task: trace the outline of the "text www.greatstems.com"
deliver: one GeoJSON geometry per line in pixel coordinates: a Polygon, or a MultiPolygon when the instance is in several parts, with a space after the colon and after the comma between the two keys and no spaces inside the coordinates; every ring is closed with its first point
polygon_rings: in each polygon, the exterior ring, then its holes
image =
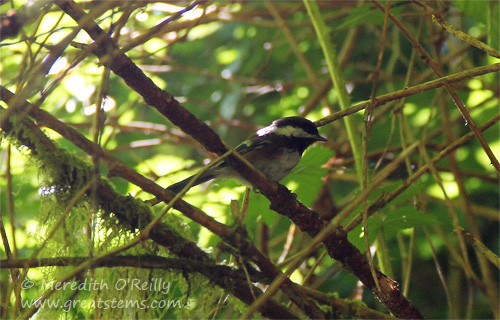
{"type": "Polygon", "coordinates": [[[105,299],[100,298],[93,300],[67,300],[63,301],[58,299],[49,299],[40,301],[39,299],[23,300],[22,304],[24,308],[31,308],[33,305],[39,309],[47,308],[60,309],[65,312],[69,312],[73,309],[79,308],[86,309],[105,309],[126,308],[145,309],[154,308],[152,309],[161,308],[159,309],[168,308],[178,308],[189,307],[181,303],[180,299],[167,300],[163,299],[148,301],[149,300],[116,299],[117,298],[109,299],[105,299]]]}

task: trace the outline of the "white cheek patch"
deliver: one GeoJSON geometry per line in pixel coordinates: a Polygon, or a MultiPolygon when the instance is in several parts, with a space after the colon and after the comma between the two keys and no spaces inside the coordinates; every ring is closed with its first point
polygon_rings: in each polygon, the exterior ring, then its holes
{"type": "Polygon", "coordinates": [[[272,125],[264,127],[260,129],[255,133],[259,136],[263,136],[273,131],[276,128],[272,125]]]}
{"type": "Polygon", "coordinates": [[[316,139],[317,137],[318,136],[308,133],[301,128],[292,126],[288,126],[276,128],[274,125],[271,125],[260,129],[255,133],[259,136],[263,136],[270,133],[275,133],[275,134],[284,136],[288,137],[309,138],[316,139]]]}
{"type": "Polygon", "coordinates": [[[308,138],[312,138],[315,139],[316,137],[315,135],[308,133],[302,129],[298,127],[288,126],[284,126],[286,127],[282,127],[278,128],[274,131],[276,134],[285,136],[290,137],[308,138]]]}

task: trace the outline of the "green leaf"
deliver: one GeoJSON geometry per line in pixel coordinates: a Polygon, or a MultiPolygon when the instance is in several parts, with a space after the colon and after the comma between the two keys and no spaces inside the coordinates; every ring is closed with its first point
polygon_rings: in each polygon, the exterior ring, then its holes
{"type": "MultiPolygon", "coordinates": [[[[387,240],[391,239],[399,232],[406,229],[422,226],[430,226],[439,224],[439,220],[431,214],[422,211],[411,205],[406,205],[392,210],[385,209],[368,218],[368,232],[370,239],[370,244],[372,244],[379,232],[383,231],[387,240]]],[[[361,224],[356,227],[348,234],[348,238],[356,247],[362,251],[364,251],[364,240],[363,225],[361,224]]]]}
{"type": "MultiPolygon", "coordinates": [[[[348,234],[348,238],[350,242],[354,245],[361,251],[365,251],[363,225],[362,223],[357,226],[350,232],[348,234]]],[[[371,244],[375,240],[376,236],[381,229],[382,224],[382,220],[378,216],[382,213],[378,211],[378,213],[368,219],[367,225],[368,227],[368,234],[370,239],[369,243],[371,244]]]]}
{"type": "Polygon", "coordinates": [[[276,218],[277,213],[269,209],[270,203],[268,199],[260,193],[251,192],[249,200],[249,216],[252,218],[247,220],[257,221],[259,218],[262,219],[267,226],[271,226],[276,218]]]}
{"type": "MultiPolygon", "coordinates": [[[[428,187],[430,183],[425,183],[421,181],[419,181],[414,183],[407,188],[398,196],[391,202],[391,205],[400,205],[406,201],[410,200],[414,197],[418,195],[421,191],[428,187]]],[[[398,181],[393,185],[395,186],[393,190],[390,191],[392,191],[396,190],[401,185],[404,183],[402,181],[398,181]]]]}
{"type": "Polygon", "coordinates": [[[298,195],[298,199],[307,206],[311,205],[315,199],[323,183],[322,179],[327,175],[328,169],[322,167],[334,154],[332,150],[320,145],[315,145],[307,150],[304,154],[300,162],[290,175],[281,182],[298,195]]]}
{"type": "Polygon", "coordinates": [[[395,236],[397,232],[406,229],[421,226],[430,226],[439,224],[439,220],[432,215],[417,209],[416,207],[411,205],[406,205],[390,211],[386,216],[383,222],[383,228],[385,232],[387,238],[395,236]]]}

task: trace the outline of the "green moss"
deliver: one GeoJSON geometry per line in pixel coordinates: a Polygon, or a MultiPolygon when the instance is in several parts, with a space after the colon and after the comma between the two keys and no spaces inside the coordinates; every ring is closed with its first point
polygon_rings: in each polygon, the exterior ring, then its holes
{"type": "MultiPolygon", "coordinates": [[[[118,194],[106,178],[99,177],[94,188],[89,188],[81,198],[70,207],[70,203],[93,178],[93,165],[90,161],[59,147],[28,119],[10,122],[10,130],[2,137],[8,139],[23,153],[30,157],[38,169],[40,186],[42,190],[42,205],[40,209],[40,227],[36,235],[40,242],[48,240],[39,257],[87,256],[101,252],[106,252],[129,241],[152,220],[153,215],[149,206],[131,196],[118,194]],[[97,205],[98,215],[94,214],[94,201],[97,205]],[[57,227],[56,232],[48,239],[48,235],[57,227]],[[89,228],[92,228],[93,237],[89,237],[89,228]]],[[[71,318],[92,318],[97,315],[102,318],[173,318],[179,314],[192,318],[205,317],[202,313],[220,297],[222,290],[214,286],[207,290],[207,280],[199,276],[185,278],[182,274],[168,270],[149,270],[134,268],[103,268],[90,270],[77,276],[76,282],[88,279],[109,284],[103,291],[91,290],[84,290],[72,297],[73,292],[57,291],[51,299],[59,299],[63,302],[70,298],[76,301],[95,301],[95,299],[112,297],[118,300],[141,301],[150,302],[163,299],[181,302],[182,306],[173,308],[153,309],[155,308],[101,309],[96,314],[94,309],[84,308],[75,308],[66,313],[71,318]],[[141,284],[159,278],[176,285],[177,289],[167,294],[151,290],[143,291],[131,290],[129,285],[122,290],[117,290],[113,284],[124,279],[137,279],[141,284]],[[202,290],[207,291],[200,300],[197,294],[195,306],[205,306],[201,309],[188,307],[193,293],[202,290]]],[[[191,232],[181,217],[174,215],[166,215],[162,226],[165,230],[157,228],[156,232],[168,231],[172,235],[170,252],[181,251],[187,245],[194,244],[188,238],[193,238],[191,232]]],[[[131,248],[128,253],[142,255],[146,252],[157,254],[165,249],[149,241],[144,245],[131,248]]],[[[66,276],[73,268],[44,268],[44,279],[59,279],[66,276]]],[[[62,310],[46,308],[38,312],[44,318],[59,318],[62,310]]]]}
{"type": "MultiPolygon", "coordinates": [[[[112,191],[112,197],[101,193],[97,195],[100,207],[103,213],[103,217],[108,219],[113,216],[117,218],[116,223],[132,231],[141,230],[152,220],[152,213],[149,207],[141,201],[137,200],[130,196],[124,196],[112,191]]],[[[100,186],[110,190],[112,190],[110,185],[106,182],[102,182],[100,186]]]]}
{"type": "Polygon", "coordinates": [[[64,150],[56,149],[55,151],[39,153],[37,160],[41,175],[40,175],[42,187],[51,193],[55,194],[58,201],[64,203],[72,199],[75,195],[78,192],[88,184],[92,177],[92,171],[90,163],[86,163],[82,160],[64,150]]]}
{"type": "Polygon", "coordinates": [[[349,304],[349,317],[352,317],[361,318],[361,312],[360,308],[362,307],[366,307],[366,305],[363,301],[355,299],[353,300],[346,299],[346,303],[348,300],[349,304]]]}

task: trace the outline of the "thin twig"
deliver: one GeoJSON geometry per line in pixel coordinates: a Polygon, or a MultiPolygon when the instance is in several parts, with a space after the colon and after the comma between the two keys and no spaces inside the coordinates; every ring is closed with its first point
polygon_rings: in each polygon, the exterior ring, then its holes
{"type": "MultiPolygon", "coordinates": [[[[500,63],[496,63],[490,65],[479,67],[436,79],[425,83],[406,88],[387,94],[376,97],[375,102],[376,100],[375,106],[377,107],[391,101],[397,100],[406,97],[454,83],[481,75],[500,71],[500,63]]],[[[369,100],[357,103],[346,109],[316,121],[316,126],[323,126],[329,123],[337,120],[341,118],[360,111],[366,108],[372,102],[369,100]]]]}
{"type": "Polygon", "coordinates": [[[475,47],[485,52],[489,55],[500,59],[500,52],[491,47],[475,38],[465,33],[456,27],[446,22],[444,18],[436,11],[425,3],[419,0],[411,0],[419,6],[425,9],[427,13],[431,14],[433,22],[442,27],[442,28],[456,37],[464,41],[470,45],[475,47]]]}

